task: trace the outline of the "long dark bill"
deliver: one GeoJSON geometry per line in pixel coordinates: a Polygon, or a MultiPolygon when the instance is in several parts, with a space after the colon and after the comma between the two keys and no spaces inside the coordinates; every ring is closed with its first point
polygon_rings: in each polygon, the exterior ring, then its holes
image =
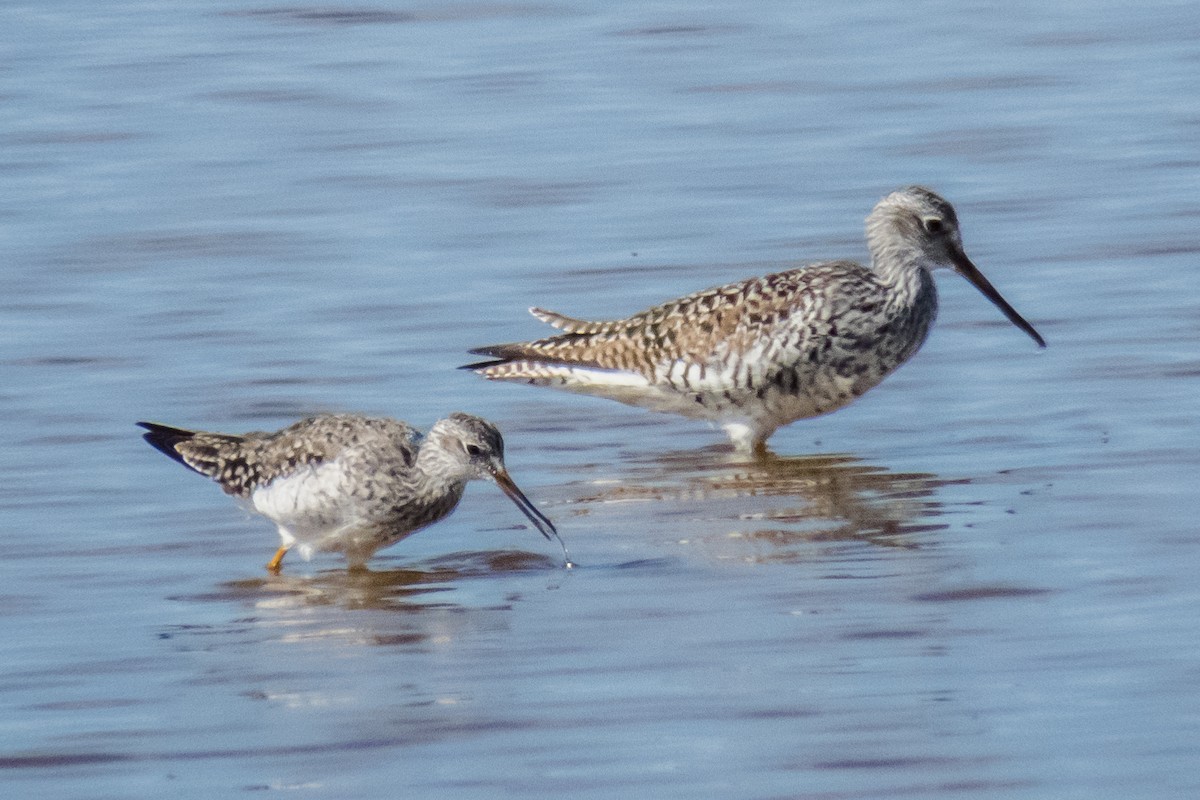
{"type": "Polygon", "coordinates": [[[963,252],[955,248],[952,257],[957,272],[969,281],[986,297],[1016,326],[1025,332],[1041,347],[1046,347],[1046,343],[1042,337],[1000,294],[975,266],[963,252]]]}
{"type": "Polygon", "coordinates": [[[543,514],[532,503],[518,487],[506,471],[501,468],[492,473],[495,482],[542,534],[548,540],[557,540],[562,549],[565,563],[568,567],[572,566],[566,547],[552,522],[543,514]]]}

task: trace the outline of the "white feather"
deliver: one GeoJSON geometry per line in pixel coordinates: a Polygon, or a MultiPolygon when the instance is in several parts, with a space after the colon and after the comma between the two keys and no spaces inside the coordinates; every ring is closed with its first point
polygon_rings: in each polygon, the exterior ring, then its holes
{"type": "Polygon", "coordinates": [[[316,465],[305,465],[258,488],[251,495],[250,499],[253,509],[275,522],[286,545],[289,537],[302,542],[315,539],[348,522],[352,511],[346,472],[337,459],[316,465]]]}

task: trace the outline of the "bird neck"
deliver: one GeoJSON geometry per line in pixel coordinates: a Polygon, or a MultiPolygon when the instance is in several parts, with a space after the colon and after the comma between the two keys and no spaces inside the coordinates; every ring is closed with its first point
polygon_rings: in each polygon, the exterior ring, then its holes
{"type": "Polygon", "coordinates": [[[446,446],[434,436],[430,435],[423,439],[419,446],[413,471],[415,480],[415,490],[424,495],[437,495],[452,492],[461,495],[469,478],[461,460],[452,457],[446,446]]]}
{"type": "Polygon", "coordinates": [[[914,287],[922,282],[921,273],[928,274],[930,270],[925,253],[916,241],[917,230],[906,230],[906,221],[898,220],[889,208],[877,207],[867,218],[865,228],[866,239],[871,258],[871,267],[879,279],[888,286],[897,288],[914,287]]]}
{"type": "Polygon", "coordinates": [[[913,235],[898,228],[895,220],[877,210],[867,219],[866,236],[872,259],[872,270],[878,279],[887,289],[886,302],[895,318],[907,320],[908,324],[901,326],[910,342],[909,355],[920,347],[937,313],[937,294],[928,257],[920,247],[913,243],[913,235]]]}
{"type": "Polygon", "coordinates": [[[892,268],[880,274],[881,278],[889,284],[885,304],[888,309],[886,316],[894,321],[892,334],[897,345],[897,366],[912,355],[921,347],[937,315],[938,307],[936,286],[930,269],[915,261],[902,268],[892,263],[892,268]]]}
{"type": "Polygon", "coordinates": [[[889,289],[888,296],[890,301],[905,306],[909,306],[937,301],[930,267],[925,262],[919,251],[906,249],[901,247],[891,247],[880,251],[873,250],[872,270],[880,281],[889,289]]]}
{"type": "Polygon", "coordinates": [[[902,237],[883,235],[869,228],[868,233],[868,244],[872,259],[871,263],[872,269],[880,279],[889,285],[896,285],[911,280],[914,274],[925,269],[920,249],[906,244],[902,237]]]}

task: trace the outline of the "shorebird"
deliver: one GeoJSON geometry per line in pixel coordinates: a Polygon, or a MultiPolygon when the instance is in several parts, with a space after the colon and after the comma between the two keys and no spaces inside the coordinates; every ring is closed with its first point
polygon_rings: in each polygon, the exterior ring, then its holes
{"type": "Polygon", "coordinates": [[[277,525],[282,544],[266,567],[278,573],[284,555],[296,544],[306,560],[316,551],[343,552],[351,568],[362,568],[374,553],[451,514],[471,479],[487,479],[496,483],[545,537],[559,541],[566,566],[571,566],[566,549],[553,524],[522,493],[504,468],[502,435],[492,423],[471,415],[456,412],[434,424],[426,436],[403,421],[346,414],[313,416],[276,432],[237,435],[192,431],[149,422],[136,423],[147,430],[143,438],[158,450],[191,469],[216,481],[226,493],[235,496],[277,525]]]}
{"type": "Polygon", "coordinates": [[[951,204],[929,189],[912,185],[885,196],[866,218],[866,238],[871,257],[870,267],[849,261],[829,261],[716,287],[675,299],[621,320],[596,322],[577,319],[535,307],[529,313],[564,333],[538,340],[481,347],[469,352],[491,359],[462,367],[492,380],[520,382],[609,398],[631,405],[712,421],[722,426],[738,450],[763,452],[767,439],[782,425],[837,410],[875,386],[920,349],[937,314],[937,295],[931,272],[938,267],[951,268],[972,283],[1014,324],[1044,348],[1042,336],[1012,308],[965,255],[956,214],[951,204]]]}

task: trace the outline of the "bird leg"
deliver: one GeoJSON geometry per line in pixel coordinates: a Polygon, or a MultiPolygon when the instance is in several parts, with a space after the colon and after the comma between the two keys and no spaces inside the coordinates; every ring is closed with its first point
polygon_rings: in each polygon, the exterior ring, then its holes
{"type": "Polygon", "coordinates": [[[266,568],[271,574],[279,574],[281,570],[281,563],[285,555],[289,551],[289,546],[281,546],[276,552],[272,559],[267,563],[266,568]]]}

